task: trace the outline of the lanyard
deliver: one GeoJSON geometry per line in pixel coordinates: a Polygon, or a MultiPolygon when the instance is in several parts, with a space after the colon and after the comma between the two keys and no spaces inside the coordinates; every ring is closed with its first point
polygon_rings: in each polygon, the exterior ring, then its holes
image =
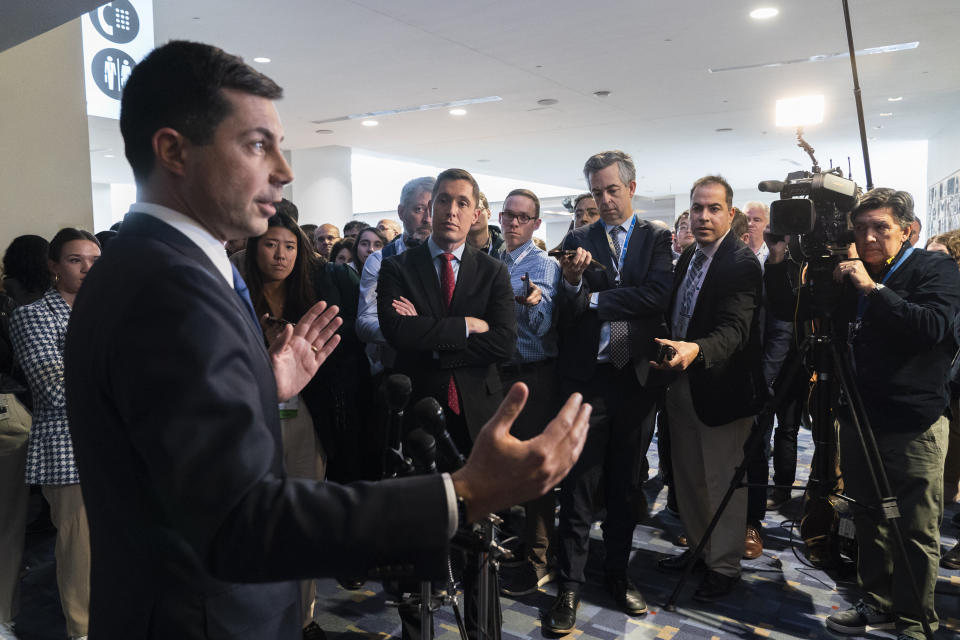
{"type": "MultiPolygon", "coordinates": [[[[520,254],[520,255],[509,264],[507,266],[508,272],[512,278],[514,272],[521,261],[533,250],[535,246],[531,240],[526,248],[520,254]]],[[[505,252],[504,256],[505,255],[509,255],[509,252],[505,252]]]]}
{"type": "MultiPolygon", "coordinates": [[[[881,281],[881,284],[885,284],[896,270],[897,270],[913,251],[915,247],[911,246],[904,250],[901,256],[891,268],[887,272],[881,281]]],[[[860,295],[858,303],[858,307],[856,319],[856,323],[859,324],[869,305],[870,301],[867,295],[860,295]]]]}
{"type": "MultiPolygon", "coordinates": [[[[619,286],[621,272],[621,267],[623,264],[626,256],[628,244],[635,225],[636,219],[635,214],[631,219],[621,247],[619,258],[613,265],[615,273],[615,279],[619,286]]],[[[611,255],[615,255],[616,249],[608,231],[605,231],[611,255]]]]}

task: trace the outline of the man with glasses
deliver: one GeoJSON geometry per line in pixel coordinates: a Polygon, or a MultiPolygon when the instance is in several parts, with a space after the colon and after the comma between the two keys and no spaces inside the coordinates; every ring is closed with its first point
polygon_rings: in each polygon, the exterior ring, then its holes
{"type": "MultiPolygon", "coordinates": [[[[539,199],[531,190],[515,189],[507,195],[499,218],[505,243],[501,258],[508,270],[515,301],[514,310],[517,322],[518,337],[515,350],[509,361],[500,366],[500,375],[505,389],[517,382],[524,382],[530,391],[526,408],[514,425],[512,435],[524,440],[539,434],[560,403],[555,372],[557,348],[553,317],[555,295],[560,279],[559,264],[533,243],[533,234],[542,224],[539,199]]],[[[524,505],[526,516],[521,538],[525,549],[525,558],[513,566],[503,565],[501,593],[513,596],[529,594],[553,579],[550,543],[553,536],[555,504],[553,493],[549,493],[524,505]]]]}

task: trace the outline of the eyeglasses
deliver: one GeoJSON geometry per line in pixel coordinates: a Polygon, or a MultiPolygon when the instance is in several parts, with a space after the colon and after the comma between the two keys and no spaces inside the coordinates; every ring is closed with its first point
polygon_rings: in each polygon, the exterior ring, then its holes
{"type": "Polygon", "coordinates": [[[507,223],[511,222],[515,220],[521,225],[525,225],[533,220],[537,218],[530,217],[524,214],[514,214],[509,212],[503,211],[500,215],[504,222],[507,223]]]}

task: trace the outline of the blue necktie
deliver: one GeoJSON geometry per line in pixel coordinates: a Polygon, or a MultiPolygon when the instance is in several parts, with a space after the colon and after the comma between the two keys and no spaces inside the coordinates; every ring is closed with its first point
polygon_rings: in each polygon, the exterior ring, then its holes
{"type": "Polygon", "coordinates": [[[236,293],[243,301],[245,306],[249,312],[255,326],[259,328],[259,321],[251,299],[249,294],[249,290],[241,275],[235,266],[231,264],[233,276],[233,286],[236,293]]]}

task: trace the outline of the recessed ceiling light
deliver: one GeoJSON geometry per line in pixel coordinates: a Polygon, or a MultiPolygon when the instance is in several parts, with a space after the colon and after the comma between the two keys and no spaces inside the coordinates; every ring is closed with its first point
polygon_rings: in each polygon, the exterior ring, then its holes
{"type": "Polygon", "coordinates": [[[903,100],[903,96],[898,96],[896,97],[889,97],[887,100],[890,102],[898,102],[903,100]]]}
{"type": "Polygon", "coordinates": [[[558,103],[558,99],[549,98],[546,98],[537,100],[537,104],[544,106],[550,106],[554,105],[558,103]]]}
{"type": "Polygon", "coordinates": [[[733,129],[728,127],[725,127],[721,128],[716,128],[715,131],[718,132],[731,132],[734,130],[733,129]]]}
{"type": "Polygon", "coordinates": [[[253,58],[254,62],[266,64],[264,63],[270,63],[271,59],[267,57],[257,57],[253,58]]]}
{"type": "Polygon", "coordinates": [[[378,121],[374,120],[364,120],[360,123],[364,126],[369,127],[374,127],[378,125],[378,121]]]}
{"type": "Polygon", "coordinates": [[[607,90],[601,90],[593,92],[593,96],[594,95],[598,97],[608,97],[611,93],[611,91],[607,90]]]}
{"type": "Polygon", "coordinates": [[[879,130],[883,128],[883,125],[874,125],[873,128],[877,130],[879,130]]]}
{"type": "Polygon", "coordinates": [[[107,158],[111,158],[111,159],[116,157],[115,155],[111,154],[105,154],[104,157],[107,158]]]}
{"type": "Polygon", "coordinates": [[[883,112],[879,113],[880,118],[881,117],[889,117],[893,115],[893,113],[891,112],[883,112]]]}
{"type": "Polygon", "coordinates": [[[467,110],[462,108],[456,108],[448,110],[450,115],[458,116],[462,116],[467,114],[467,110]]]}
{"type": "Polygon", "coordinates": [[[750,17],[754,19],[760,20],[772,18],[778,15],[779,11],[778,9],[770,7],[765,7],[763,8],[758,8],[750,12],[750,17]]]}
{"type": "Polygon", "coordinates": [[[335,132],[331,129],[317,129],[314,133],[325,135],[329,134],[333,134],[335,132]]]}
{"type": "Polygon", "coordinates": [[[487,163],[491,161],[488,159],[478,159],[477,162],[480,163],[487,163]]]}

